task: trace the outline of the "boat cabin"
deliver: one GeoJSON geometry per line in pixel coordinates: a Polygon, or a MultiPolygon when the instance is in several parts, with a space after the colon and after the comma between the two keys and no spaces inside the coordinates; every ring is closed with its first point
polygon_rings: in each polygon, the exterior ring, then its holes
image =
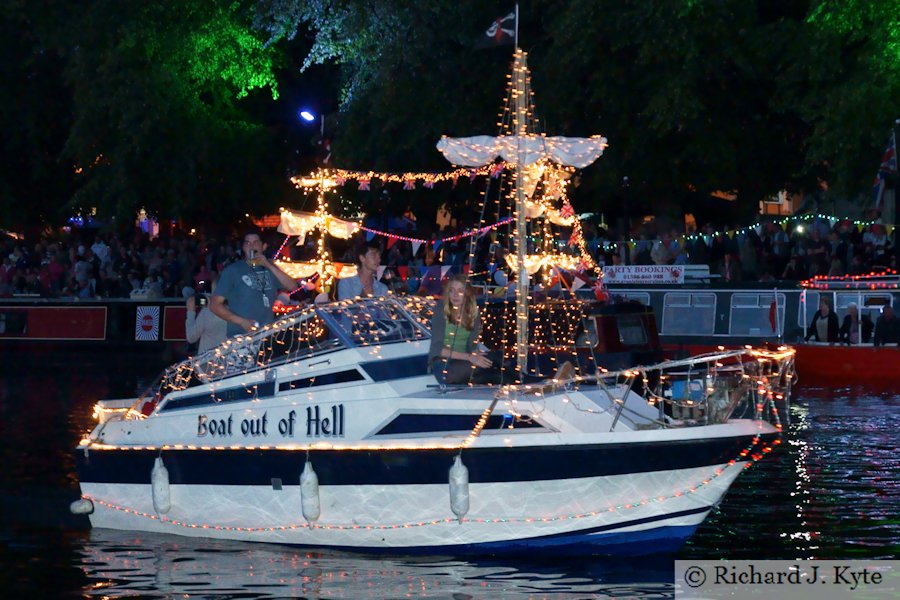
{"type": "MultiPolygon", "coordinates": [[[[530,371],[539,376],[552,375],[560,364],[568,360],[578,365],[583,373],[592,373],[599,369],[615,370],[658,362],[663,358],[652,308],[636,302],[613,303],[581,300],[577,301],[548,298],[529,304],[529,343],[530,371]]],[[[485,345],[491,348],[501,349],[509,356],[514,355],[516,340],[514,304],[502,299],[489,298],[482,301],[483,336],[485,345]]]]}

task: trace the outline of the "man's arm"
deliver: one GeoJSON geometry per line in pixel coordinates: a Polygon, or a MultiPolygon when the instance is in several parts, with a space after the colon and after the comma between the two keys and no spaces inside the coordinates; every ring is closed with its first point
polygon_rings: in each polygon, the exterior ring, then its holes
{"type": "Polygon", "coordinates": [[[227,305],[223,296],[214,295],[210,298],[209,308],[211,312],[220,318],[230,323],[236,324],[246,331],[252,331],[256,325],[254,321],[241,317],[230,310],[227,305]]]}
{"type": "Polygon", "coordinates": [[[283,271],[273,262],[267,259],[266,258],[263,264],[276,278],[280,286],[285,290],[292,291],[297,287],[297,282],[283,271]]]}

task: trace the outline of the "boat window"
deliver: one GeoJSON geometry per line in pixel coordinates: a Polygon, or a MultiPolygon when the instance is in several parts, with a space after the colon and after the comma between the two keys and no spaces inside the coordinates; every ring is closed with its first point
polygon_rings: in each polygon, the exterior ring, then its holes
{"type": "Polygon", "coordinates": [[[647,334],[641,317],[637,315],[620,315],[616,318],[619,335],[619,341],[626,346],[641,346],[647,344],[647,334]]]}
{"type": "Polygon", "coordinates": [[[396,302],[390,300],[368,299],[323,307],[321,310],[329,315],[342,330],[344,336],[357,346],[365,346],[422,339],[426,337],[426,332],[416,324],[419,318],[411,315],[396,302]]]}
{"type": "Polygon", "coordinates": [[[430,335],[431,322],[438,302],[435,298],[409,295],[397,298],[397,301],[402,303],[403,307],[416,323],[430,335]]]}
{"type": "Polygon", "coordinates": [[[342,344],[336,335],[329,328],[326,323],[319,315],[312,313],[303,319],[275,328],[272,334],[260,340],[257,361],[260,366],[268,366],[289,360],[311,356],[340,348],[342,344]]]}
{"type": "Polygon", "coordinates": [[[673,293],[665,293],[662,320],[662,334],[669,335],[675,334],[682,335],[710,335],[714,333],[715,325],[715,317],[716,297],[714,293],[673,293]]]}
{"type": "Polygon", "coordinates": [[[840,292],[836,294],[836,314],[841,322],[847,314],[847,308],[850,303],[855,303],[859,308],[859,312],[860,316],[868,315],[870,319],[874,322],[880,314],[882,307],[886,305],[891,305],[892,301],[891,295],[887,293],[857,292],[840,292]]]}
{"type": "Polygon", "coordinates": [[[800,300],[798,304],[797,325],[805,330],[809,325],[814,314],[818,310],[820,298],[819,292],[811,291],[806,291],[805,296],[805,311],[804,308],[804,294],[800,293],[800,300]]]}
{"type": "Polygon", "coordinates": [[[645,292],[621,291],[616,291],[612,296],[622,302],[638,302],[646,306],[650,306],[650,294],[645,292]]]}
{"type": "Polygon", "coordinates": [[[756,336],[766,336],[781,335],[784,330],[785,304],[785,295],[780,293],[777,296],[777,313],[775,309],[775,296],[771,293],[734,293],[731,298],[731,304],[729,334],[733,335],[756,336]]]}

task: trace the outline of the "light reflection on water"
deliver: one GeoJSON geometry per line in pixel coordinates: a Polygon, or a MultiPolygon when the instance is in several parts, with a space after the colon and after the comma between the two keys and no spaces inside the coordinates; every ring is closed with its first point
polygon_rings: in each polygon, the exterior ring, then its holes
{"type": "Polygon", "coordinates": [[[548,598],[659,598],[672,596],[672,584],[661,582],[670,576],[671,562],[648,560],[618,561],[599,559],[584,559],[573,562],[498,560],[473,561],[449,557],[406,557],[310,552],[287,547],[101,530],[94,530],[79,554],[88,582],[83,591],[91,597],[113,598],[139,594],[159,594],[175,596],[233,595],[256,598],[331,598],[335,599],[430,598],[466,599],[483,598],[537,599],[548,598]]]}
{"type": "MultiPolygon", "coordinates": [[[[71,449],[91,424],[91,406],[97,398],[131,395],[157,374],[146,365],[69,362],[48,367],[23,360],[0,365],[0,585],[8,597],[167,598],[175,597],[284,598],[497,598],[652,598],[672,596],[672,556],[633,559],[529,557],[486,559],[385,556],[310,552],[295,548],[88,529],[86,518],[69,516],[67,506],[78,494],[71,449]]],[[[895,558],[900,548],[900,487],[895,474],[899,472],[900,393],[854,388],[824,389],[809,386],[797,389],[786,440],[779,449],[741,475],[721,505],[680,552],[677,558],[895,558]]]]}
{"type": "Polygon", "coordinates": [[[791,423],[784,443],[779,451],[761,461],[736,481],[716,513],[709,518],[681,552],[682,557],[800,559],[878,558],[894,559],[900,551],[900,487],[896,475],[900,470],[900,394],[897,389],[875,390],[858,387],[822,388],[807,386],[798,389],[791,410],[791,423]]]}

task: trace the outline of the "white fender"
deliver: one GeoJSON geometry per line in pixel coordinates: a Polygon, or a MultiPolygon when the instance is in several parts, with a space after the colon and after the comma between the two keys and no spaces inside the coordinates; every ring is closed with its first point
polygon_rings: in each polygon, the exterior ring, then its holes
{"type": "Polygon", "coordinates": [[[449,472],[450,505],[453,512],[457,517],[460,523],[469,510],[469,475],[468,470],[462,461],[460,456],[457,455],[449,472]]]}
{"type": "Polygon", "coordinates": [[[171,508],[171,500],[169,480],[169,475],[161,457],[156,457],[151,474],[152,494],[152,498],[155,511],[160,514],[166,514],[171,508]]]}
{"type": "Polygon", "coordinates": [[[318,477],[312,466],[311,462],[307,461],[304,469],[300,477],[300,483],[302,514],[310,524],[316,523],[320,515],[320,506],[318,477]]]}
{"type": "Polygon", "coordinates": [[[77,515],[91,515],[94,511],[94,505],[92,501],[86,498],[81,498],[76,500],[70,504],[70,513],[77,515]]]}

